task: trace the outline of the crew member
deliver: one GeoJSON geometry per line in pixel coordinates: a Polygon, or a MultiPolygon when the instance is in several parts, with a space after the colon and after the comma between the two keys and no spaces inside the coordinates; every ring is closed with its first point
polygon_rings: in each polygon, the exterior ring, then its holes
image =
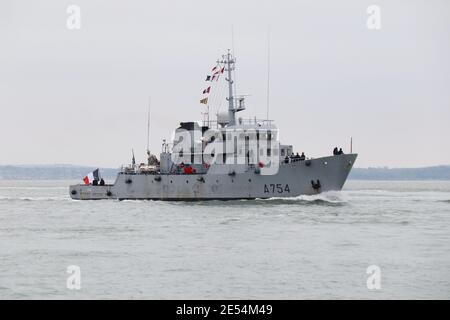
{"type": "Polygon", "coordinates": [[[304,153],[303,151],[300,157],[299,155],[299,160],[302,161],[303,161],[307,158],[306,157],[304,153]]]}
{"type": "Polygon", "coordinates": [[[295,157],[294,153],[291,153],[290,158],[291,162],[294,162],[295,157]]]}

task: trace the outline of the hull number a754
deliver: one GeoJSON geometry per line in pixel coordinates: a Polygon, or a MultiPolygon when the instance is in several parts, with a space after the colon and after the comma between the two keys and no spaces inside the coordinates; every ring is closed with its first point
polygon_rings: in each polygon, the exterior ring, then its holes
{"type": "Polygon", "coordinates": [[[280,194],[285,193],[290,193],[290,188],[288,184],[265,184],[264,187],[264,193],[276,193],[280,194]]]}

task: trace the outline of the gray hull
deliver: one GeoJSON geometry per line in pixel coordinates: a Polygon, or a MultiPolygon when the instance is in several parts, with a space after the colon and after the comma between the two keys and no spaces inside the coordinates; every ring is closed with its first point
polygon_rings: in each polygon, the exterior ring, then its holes
{"type": "Polygon", "coordinates": [[[133,174],[119,173],[113,185],[97,186],[79,184],[70,186],[70,195],[72,199],[83,200],[114,199],[122,200],[127,199],[178,200],[190,201],[195,200],[211,200],[216,199],[220,200],[266,198],[281,197],[295,197],[301,195],[311,195],[326,191],[341,190],[356,159],[358,154],[346,154],[295,162],[286,164],[281,164],[278,173],[274,175],[260,175],[253,170],[231,174],[219,174],[209,173],[205,174],[173,175],[133,174]]]}

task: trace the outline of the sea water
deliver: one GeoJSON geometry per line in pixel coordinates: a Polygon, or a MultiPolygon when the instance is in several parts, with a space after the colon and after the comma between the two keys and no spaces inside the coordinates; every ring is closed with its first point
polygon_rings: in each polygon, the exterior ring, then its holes
{"type": "Polygon", "coordinates": [[[291,198],[260,200],[186,202],[138,201],[74,201],[69,198],[68,186],[74,181],[0,181],[0,299],[294,299],[417,299],[450,299],[450,182],[426,181],[393,182],[389,181],[348,181],[343,191],[291,198]]]}

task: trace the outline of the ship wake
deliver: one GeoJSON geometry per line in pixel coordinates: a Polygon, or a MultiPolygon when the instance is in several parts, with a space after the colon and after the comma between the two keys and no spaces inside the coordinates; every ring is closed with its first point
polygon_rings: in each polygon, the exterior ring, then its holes
{"type": "Polygon", "coordinates": [[[308,204],[312,205],[314,204],[335,205],[337,206],[346,204],[348,201],[344,194],[338,191],[329,191],[325,192],[315,195],[302,195],[295,197],[282,197],[263,199],[258,199],[258,201],[268,202],[273,203],[289,203],[304,204],[308,204]]]}

